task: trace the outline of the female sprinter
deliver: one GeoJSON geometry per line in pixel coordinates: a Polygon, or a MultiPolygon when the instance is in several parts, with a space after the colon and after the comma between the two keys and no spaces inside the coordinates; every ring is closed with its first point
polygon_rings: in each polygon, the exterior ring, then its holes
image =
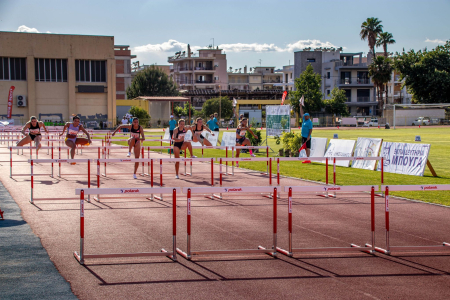
{"type": "MultiPolygon", "coordinates": [[[[247,119],[243,117],[240,124],[236,130],[236,146],[251,146],[251,143],[249,139],[245,137],[247,129],[255,138],[255,139],[259,139],[258,138],[247,125],[247,119]]],[[[239,157],[240,151],[240,149],[236,149],[236,157],[239,157]]],[[[253,158],[254,157],[256,156],[253,154],[251,149],[249,149],[250,154],[253,158]]],[[[237,160],[236,165],[239,168],[239,164],[237,160]]]]}
{"type": "Polygon", "coordinates": [[[195,142],[199,142],[203,145],[201,146],[212,146],[212,145],[202,134],[203,130],[205,130],[209,132],[214,136],[214,134],[208,127],[204,126],[203,127],[203,122],[202,118],[197,118],[196,120],[196,124],[193,125],[195,126],[191,126],[191,129],[193,133],[193,141],[195,142]]]}
{"type": "MultiPolygon", "coordinates": [[[[67,128],[67,134],[65,139],[65,143],[70,149],[71,147],[70,155],[71,153],[71,159],[74,159],[76,145],[83,145],[87,146],[92,143],[91,142],[90,136],[89,134],[80,123],[80,119],[77,115],[73,117],[73,122],[68,122],[66,123],[60,136],[62,136],[67,128]],[[85,133],[87,137],[88,138],[77,138],[79,131],[81,131],[85,133]]],[[[70,165],[75,165],[76,163],[71,161],[70,165]]]]}
{"type": "Polygon", "coordinates": [[[48,131],[43,122],[38,121],[36,117],[32,116],[30,119],[24,126],[21,133],[26,136],[23,139],[18,142],[17,142],[16,146],[22,146],[29,143],[31,144],[32,140],[33,141],[38,152],[41,147],[41,143],[40,145],[41,138],[40,127],[43,127],[46,132],[48,133],[48,131]],[[25,132],[27,128],[29,131],[28,136],[25,132]]]}
{"type": "MultiPolygon", "coordinates": [[[[112,135],[113,137],[117,131],[121,128],[125,128],[129,130],[130,132],[130,138],[128,139],[129,151],[127,155],[127,157],[131,157],[131,148],[134,148],[134,152],[135,158],[139,158],[140,157],[141,147],[141,141],[144,142],[145,140],[144,132],[143,128],[139,124],[139,119],[135,117],[135,118],[132,119],[132,123],[131,125],[127,125],[123,124],[116,128],[112,135]]],[[[133,178],[137,179],[136,173],[139,166],[139,162],[135,162],[133,178]]]]}
{"type": "MultiPolygon", "coordinates": [[[[180,156],[180,150],[182,150],[186,151],[186,148],[188,148],[191,156],[193,158],[197,157],[193,155],[192,146],[190,142],[184,141],[184,138],[187,131],[191,129],[191,126],[185,126],[185,120],[181,118],[178,122],[178,127],[174,129],[173,135],[172,137],[174,144],[174,154],[175,158],[179,158],[180,156]]],[[[174,177],[179,180],[179,162],[176,162],[175,165],[176,176],[174,177]]]]}

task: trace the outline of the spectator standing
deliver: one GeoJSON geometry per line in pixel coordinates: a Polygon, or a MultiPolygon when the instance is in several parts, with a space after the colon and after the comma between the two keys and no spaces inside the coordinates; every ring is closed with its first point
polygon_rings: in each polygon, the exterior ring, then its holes
{"type": "Polygon", "coordinates": [[[173,132],[174,130],[177,126],[177,121],[174,120],[174,116],[172,114],[170,117],[169,125],[170,139],[174,138],[173,137],[173,132]]]}
{"type": "Polygon", "coordinates": [[[216,126],[216,122],[214,120],[214,116],[212,113],[210,116],[210,121],[209,119],[207,123],[206,123],[208,128],[212,131],[215,131],[216,126]]]}
{"type": "Polygon", "coordinates": [[[313,127],[312,121],[311,121],[309,113],[303,113],[303,108],[301,104],[300,106],[300,114],[302,118],[302,127],[301,131],[302,139],[302,146],[305,142],[306,144],[306,149],[305,149],[307,157],[311,156],[310,155],[311,142],[311,138],[313,127]]]}
{"type": "MultiPolygon", "coordinates": [[[[122,120],[121,121],[122,125],[127,125],[128,123],[128,121],[126,117],[124,116],[122,120]]],[[[128,128],[124,128],[123,126],[123,132],[128,132],[128,128]]]]}

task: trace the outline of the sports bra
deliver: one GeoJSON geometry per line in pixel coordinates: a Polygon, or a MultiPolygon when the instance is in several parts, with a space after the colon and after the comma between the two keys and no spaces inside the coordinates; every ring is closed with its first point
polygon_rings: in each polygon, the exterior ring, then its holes
{"type": "Polygon", "coordinates": [[[186,128],[183,129],[183,131],[179,131],[181,130],[177,127],[176,129],[178,129],[177,132],[175,139],[176,137],[176,139],[184,137],[184,136],[186,133],[186,128]]]}
{"type": "Polygon", "coordinates": [[[40,129],[39,122],[37,122],[37,126],[33,126],[31,122],[30,121],[29,134],[36,135],[40,135],[40,129]]]}
{"type": "Polygon", "coordinates": [[[203,132],[203,125],[202,125],[200,130],[197,129],[197,125],[195,125],[195,128],[193,130],[194,133],[197,131],[203,132]]]}
{"type": "Polygon", "coordinates": [[[134,129],[134,127],[135,126],[131,125],[130,136],[134,138],[139,138],[140,134],[140,130],[141,126],[139,125],[138,129],[134,129]]]}
{"type": "Polygon", "coordinates": [[[237,128],[236,131],[236,133],[242,137],[244,137],[246,133],[246,130],[241,130],[241,128],[237,128]]]}
{"type": "Polygon", "coordinates": [[[79,125],[76,127],[72,125],[74,124],[70,123],[68,129],[68,133],[66,134],[74,137],[76,137],[77,136],[79,131],[79,126],[81,125],[79,125]]]}

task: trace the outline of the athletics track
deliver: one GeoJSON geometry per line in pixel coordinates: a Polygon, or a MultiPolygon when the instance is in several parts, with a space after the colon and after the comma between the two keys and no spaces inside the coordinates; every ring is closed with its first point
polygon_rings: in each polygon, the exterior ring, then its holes
{"type": "MultiPolygon", "coordinates": [[[[416,251],[389,256],[377,253],[373,255],[353,251],[338,253],[295,253],[293,259],[279,254],[277,260],[265,254],[202,255],[187,261],[179,255],[177,264],[166,257],[97,259],[88,260],[84,267],[73,258],[73,252],[79,250],[80,202],[75,200],[38,201],[33,205],[28,202],[30,194],[30,177],[9,178],[9,164],[3,162],[0,168],[1,180],[21,209],[23,217],[38,237],[62,276],[70,282],[73,293],[81,299],[254,299],[285,298],[310,299],[435,299],[450,298],[450,251],[421,252],[416,251]]],[[[170,247],[172,241],[171,202],[169,195],[165,195],[164,201],[150,201],[143,198],[129,199],[106,199],[85,204],[85,248],[87,253],[120,253],[158,251],[162,247],[170,247]]],[[[255,249],[259,245],[270,247],[272,240],[272,200],[256,194],[224,194],[224,199],[211,200],[199,195],[193,195],[191,205],[192,227],[192,244],[194,249],[255,249]]],[[[363,193],[337,194],[337,198],[322,198],[311,194],[293,195],[293,235],[294,247],[347,247],[351,243],[362,245],[370,241],[370,195],[363,193]]],[[[391,197],[389,205],[391,213],[391,243],[397,245],[436,245],[449,238],[450,222],[450,208],[398,199],[391,197]]],[[[54,179],[47,176],[35,177],[35,197],[62,196],[75,197],[74,189],[86,185],[86,164],[71,166],[63,164],[63,173],[80,172],[80,177],[73,176],[54,179]]],[[[108,172],[123,173],[128,175],[101,178],[102,188],[123,187],[149,187],[149,178],[131,179],[132,164],[127,163],[108,165],[108,172]]],[[[175,180],[172,174],[163,176],[165,187],[210,186],[210,164],[194,163],[194,175],[175,180]]],[[[266,175],[235,168],[235,176],[224,176],[224,186],[265,186],[269,183],[266,175]]],[[[180,192],[177,196],[177,247],[186,249],[186,194],[180,192]]],[[[288,240],[287,227],[287,194],[282,191],[278,204],[278,245],[286,249],[288,240]]],[[[377,197],[375,206],[376,220],[376,239],[381,246],[384,240],[384,198],[377,197]]],[[[281,186],[314,184],[296,179],[281,178],[281,186]]],[[[30,164],[18,163],[14,165],[15,173],[30,173],[30,164]]],[[[35,166],[35,173],[50,173],[50,164],[35,166]]],[[[175,171],[172,164],[163,165],[164,173],[175,171]]],[[[110,158],[125,158],[125,153],[112,153],[110,158]]],[[[95,168],[92,168],[92,187],[96,186],[95,168]]],[[[214,178],[218,185],[218,166],[214,178]]],[[[87,153],[75,158],[88,158],[87,153]]],[[[168,156],[151,154],[155,158],[168,156]]],[[[97,154],[89,154],[92,159],[97,154]]]]}

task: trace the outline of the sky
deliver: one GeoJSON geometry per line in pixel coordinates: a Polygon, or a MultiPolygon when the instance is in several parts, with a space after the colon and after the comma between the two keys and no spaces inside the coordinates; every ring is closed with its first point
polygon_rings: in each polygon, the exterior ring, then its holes
{"type": "Polygon", "coordinates": [[[214,44],[226,52],[228,67],[235,69],[244,67],[267,66],[279,67],[294,63],[294,52],[307,47],[343,47],[345,52],[362,52],[366,54],[368,50],[367,41],[362,41],[359,35],[361,23],[369,17],[376,17],[382,20],[383,30],[392,33],[397,44],[388,46],[388,51],[393,52],[412,49],[432,48],[450,39],[450,0],[430,0],[426,1],[406,0],[378,0],[374,1],[358,0],[257,0],[209,0],[152,0],[148,1],[126,0],[38,0],[0,0],[0,31],[13,31],[66,34],[101,35],[114,36],[116,45],[130,45],[132,52],[142,64],[161,64],[168,65],[167,58],[178,51],[185,51],[187,43],[195,50],[214,44]]]}

